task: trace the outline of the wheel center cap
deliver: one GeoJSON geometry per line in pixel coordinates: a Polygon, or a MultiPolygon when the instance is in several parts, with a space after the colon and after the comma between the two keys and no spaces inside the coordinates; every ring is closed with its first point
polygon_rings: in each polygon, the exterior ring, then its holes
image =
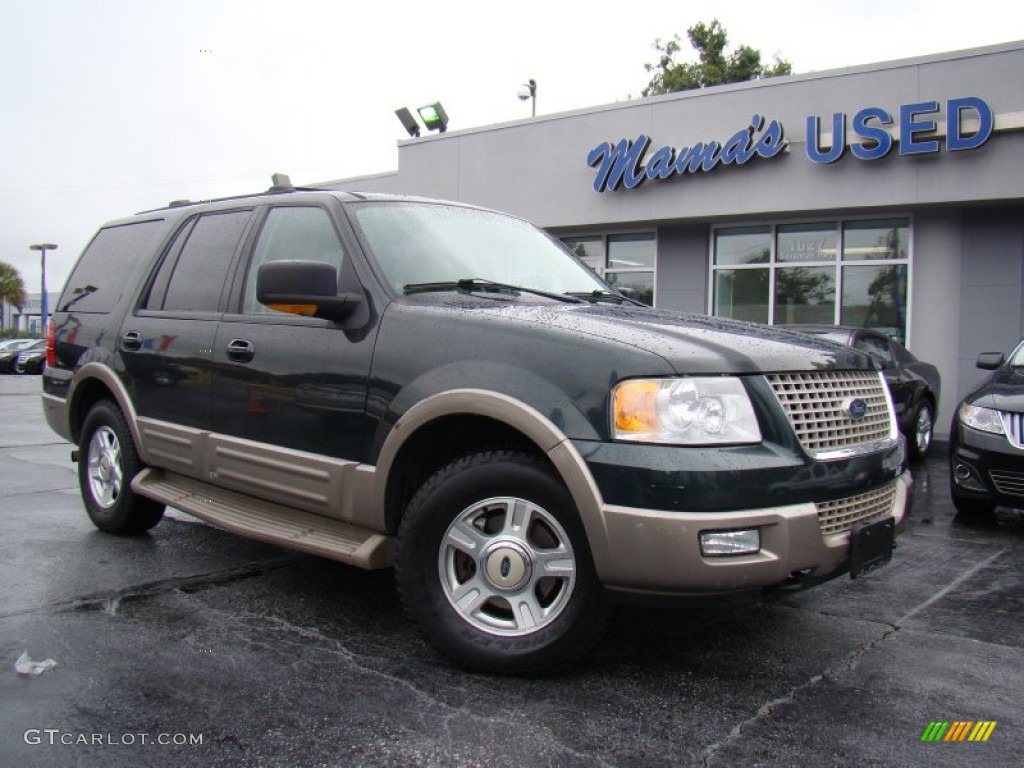
{"type": "Polygon", "coordinates": [[[527,552],[515,543],[503,542],[493,546],[484,556],[484,570],[488,581],[495,587],[502,590],[513,590],[521,586],[527,579],[531,570],[531,563],[527,552]]]}

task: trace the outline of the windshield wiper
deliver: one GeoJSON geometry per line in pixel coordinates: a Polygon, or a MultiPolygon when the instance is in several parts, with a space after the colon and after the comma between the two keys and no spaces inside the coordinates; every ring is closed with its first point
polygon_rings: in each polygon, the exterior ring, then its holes
{"type": "Polygon", "coordinates": [[[628,303],[639,306],[646,306],[643,303],[631,298],[615,292],[599,289],[586,292],[570,292],[565,295],[593,302],[604,301],[612,301],[617,304],[628,303]]]}
{"type": "Polygon", "coordinates": [[[67,311],[71,306],[95,292],[98,288],[90,284],[80,288],[76,288],[73,292],[73,297],[61,307],[58,311],[67,311]]]}
{"type": "Polygon", "coordinates": [[[415,293],[437,291],[461,290],[475,292],[505,292],[526,293],[566,303],[580,303],[582,299],[570,294],[559,294],[532,288],[520,286],[478,278],[466,278],[455,281],[406,284],[402,289],[406,295],[415,293]]]}

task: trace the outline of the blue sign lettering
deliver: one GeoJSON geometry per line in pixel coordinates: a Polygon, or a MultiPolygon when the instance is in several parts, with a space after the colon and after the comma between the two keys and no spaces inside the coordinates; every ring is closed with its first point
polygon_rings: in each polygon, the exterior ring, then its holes
{"type": "Polygon", "coordinates": [[[878,125],[873,125],[868,121],[875,120],[882,125],[891,125],[893,121],[889,113],[880,108],[871,107],[858,111],[853,120],[853,134],[864,138],[868,141],[852,144],[850,148],[853,155],[861,160],[874,160],[885,156],[891,151],[893,144],[892,136],[882,127],[878,125]]]}
{"type": "Polygon", "coordinates": [[[831,147],[826,151],[821,150],[819,124],[819,117],[811,115],[806,119],[806,153],[813,162],[820,163],[831,163],[837,161],[842,155],[845,150],[845,114],[835,112],[832,116],[832,132],[831,147]]]}
{"type": "MultiPolygon", "coordinates": [[[[777,120],[766,121],[756,113],[746,127],[736,132],[722,144],[716,141],[698,142],[691,146],[662,146],[644,163],[652,140],[642,133],[633,141],[623,138],[616,144],[604,142],[593,148],[587,156],[587,166],[598,169],[592,187],[598,192],[637,188],[647,181],[667,180],[675,176],[710,172],[720,165],[743,165],[756,156],[769,159],[784,151],[788,145],[781,123],[777,120]]],[[[896,146],[898,155],[933,154],[941,150],[936,115],[940,109],[937,100],[899,106],[899,142],[895,141],[894,116],[882,107],[866,107],[855,113],[848,129],[846,112],[836,112],[831,115],[831,137],[828,146],[823,146],[821,119],[816,114],[806,117],[806,155],[813,163],[828,164],[842,159],[848,145],[852,155],[861,160],[875,160],[888,156],[896,146]]],[[[948,99],[946,106],[946,147],[949,152],[975,149],[985,144],[994,132],[995,120],[992,108],[977,96],[948,99]]]]}
{"type": "Polygon", "coordinates": [[[935,132],[936,122],[930,119],[926,120],[916,119],[922,115],[937,112],[938,108],[938,103],[934,101],[905,105],[900,106],[900,143],[899,154],[927,154],[939,152],[939,143],[936,139],[919,141],[914,138],[917,133],[935,132]]]}
{"type": "MultiPolygon", "coordinates": [[[[948,100],[946,113],[946,147],[949,152],[979,148],[990,138],[994,128],[994,114],[986,102],[976,96],[948,100]],[[976,117],[978,124],[977,130],[967,134],[964,124],[967,117],[976,117]]],[[[887,126],[893,126],[893,116],[881,107],[866,107],[854,115],[850,128],[850,152],[860,160],[875,160],[889,155],[896,143],[887,126]]],[[[899,106],[899,138],[897,154],[902,155],[934,154],[940,151],[939,137],[924,138],[924,135],[937,133],[938,121],[932,116],[939,112],[939,104],[935,101],[927,101],[899,106]]],[[[823,150],[819,117],[813,114],[806,119],[806,155],[814,163],[831,163],[841,159],[847,144],[846,113],[836,112],[831,117],[832,144],[823,150]]]]}
{"type": "Polygon", "coordinates": [[[644,180],[642,160],[650,141],[646,135],[640,135],[634,143],[622,138],[614,148],[608,141],[600,144],[589,153],[587,160],[588,166],[593,167],[600,162],[600,166],[594,184],[595,191],[602,192],[606,189],[615,190],[619,189],[624,179],[628,190],[640,185],[644,180]]]}
{"type": "Polygon", "coordinates": [[[983,145],[991,136],[994,126],[994,115],[987,103],[977,97],[965,97],[951,100],[947,103],[947,148],[951,151],[974,149],[983,145]],[[973,134],[966,137],[963,133],[963,116],[966,111],[972,111],[978,114],[979,122],[979,129],[973,134]]]}
{"type": "Polygon", "coordinates": [[[597,167],[593,188],[599,192],[636,188],[646,180],[664,180],[676,175],[710,172],[720,164],[743,165],[756,155],[767,159],[776,156],[787,147],[782,125],[774,119],[761,131],[765,120],[759,115],[754,115],[747,128],[737,132],[722,145],[715,141],[697,143],[692,146],[675,149],[665,145],[655,152],[646,166],[642,163],[650,144],[650,138],[641,133],[633,143],[624,138],[613,146],[610,142],[604,142],[593,148],[587,156],[588,167],[597,167]],[[753,137],[760,132],[755,142],[753,137]]]}

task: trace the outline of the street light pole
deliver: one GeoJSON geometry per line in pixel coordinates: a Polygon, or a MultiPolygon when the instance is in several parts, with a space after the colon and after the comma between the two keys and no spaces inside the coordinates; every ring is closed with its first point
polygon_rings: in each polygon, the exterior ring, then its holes
{"type": "Polygon", "coordinates": [[[42,252],[41,253],[41,325],[43,333],[47,333],[48,309],[48,302],[45,273],[46,271],[46,250],[56,250],[58,246],[52,243],[39,243],[30,245],[30,249],[42,252]]]}

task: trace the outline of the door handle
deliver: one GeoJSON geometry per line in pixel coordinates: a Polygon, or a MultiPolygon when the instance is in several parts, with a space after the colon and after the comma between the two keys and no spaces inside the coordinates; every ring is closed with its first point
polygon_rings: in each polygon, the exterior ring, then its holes
{"type": "Polygon", "coordinates": [[[128,331],[122,335],[122,348],[128,351],[136,351],[141,349],[143,341],[142,333],[135,331],[128,331]]]}
{"type": "Polygon", "coordinates": [[[228,343],[227,352],[229,359],[239,362],[248,362],[253,359],[255,352],[254,346],[251,341],[240,339],[233,339],[228,343]]]}

